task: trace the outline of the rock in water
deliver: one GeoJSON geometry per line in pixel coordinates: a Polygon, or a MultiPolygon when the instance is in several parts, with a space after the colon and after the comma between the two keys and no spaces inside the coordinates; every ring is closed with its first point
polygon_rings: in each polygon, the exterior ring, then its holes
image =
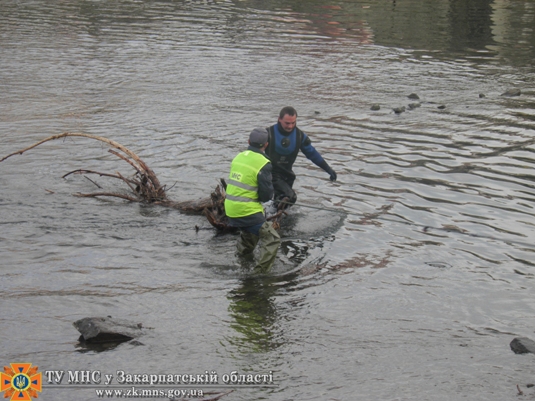
{"type": "Polygon", "coordinates": [[[81,333],[80,340],[92,343],[121,342],[128,341],[143,335],[142,324],[122,319],[117,319],[110,317],[88,317],[79,320],[73,323],[73,326],[81,333]]]}
{"type": "Polygon", "coordinates": [[[511,97],[516,96],[520,96],[521,94],[521,90],[519,89],[510,89],[500,95],[502,96],[511,97]]]}
{"type": "Polygon", "coordinates": [[[525,337],[519,337],[515,338],[511,341],[510,346],[512,350],[515,354],[534,353],[535,355],[535,341],[525,337]]]}

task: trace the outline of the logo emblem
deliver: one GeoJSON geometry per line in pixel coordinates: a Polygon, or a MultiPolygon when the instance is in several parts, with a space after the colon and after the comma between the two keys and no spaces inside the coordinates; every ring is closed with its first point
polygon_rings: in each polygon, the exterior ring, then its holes
{"type": "Polygon", "coordinates": [[[233,179],[237,181],[241,181],[242,175],[242,174],[234,172],[233,174],[232,172],[231,179],[233,179]]]}
{"type": "Polygon", "coordinates": [[[5,392],[4,397],[5,398],[11,397],[10,400],[30,401],[34,398],[38,398],[38,392],[42,392],[42,373],[37,373],[38,367],[36,366],[32,367],[32,363],[11,363],[9,367],[4,365],[4,372],[0,372],[0,392],[5,392]]]}

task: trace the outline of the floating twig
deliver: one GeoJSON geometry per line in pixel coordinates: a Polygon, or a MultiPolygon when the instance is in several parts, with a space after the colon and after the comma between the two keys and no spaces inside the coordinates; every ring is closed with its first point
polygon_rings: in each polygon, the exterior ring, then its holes
{"type": "Polygon", "coordinates": [[[518,395],[523,395],[524,394],[521,390],[518,384],[517,385],[518,395]]]}

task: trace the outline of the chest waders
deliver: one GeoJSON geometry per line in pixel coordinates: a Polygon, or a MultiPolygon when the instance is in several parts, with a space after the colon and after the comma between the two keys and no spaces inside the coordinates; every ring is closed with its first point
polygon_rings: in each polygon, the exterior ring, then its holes
{"type": "Polygon", "coordinates": [[[282,176],[291,186],[295,178],[292,168],[297,157],[304,137],[304,133],[300,129],[296,127],[290,134],[286,135],[280,132],[277,123],[276,125],[269,127],[268,146],[266,153],[269,157],[273,166],[273,174],[282,176]]]}
{"type": "MultiPolygon", "coordinates": [[[[275,192],[275,202],[284,200],[290,203],[295,203],[297,199],[297,195],[293,189],[293,185],[296,177],[292,169],[294,163],[300,150],[304,138],[304,134],[297,126],[290,134],[286,135],[281,133],[277,124],[270,127],[268,140],[269,144],[266,152],[273,164],[273,184],[275,192]]],[[[276,207],[287,208],[287,205],[280,204],[276,207]]]]}

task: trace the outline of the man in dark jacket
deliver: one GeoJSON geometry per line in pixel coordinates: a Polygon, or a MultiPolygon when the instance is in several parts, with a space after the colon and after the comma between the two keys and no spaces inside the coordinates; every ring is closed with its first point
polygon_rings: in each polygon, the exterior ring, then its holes
{"type": "Polygon", "coordinates": [[[331,181],[336,181],[337,175],[313,146],[309,137],[296,126],[297,112],[293,107],[288,106],[283,108],[280,112],[277,124],[268,128],[269,132],[268,142],[269,142],[266,152],[273,165],[272,177],[275,194],[275,202],[288,202],[279,204],[279,208],[283,208],[296,202],[297,196],[294,190],[292,189],[296,176],[292,169],[294,163],[300,150],[310,160],[329,174],[331,181]]]}
{"type": "Polygon", "coordinates": [[[240,236],[237,246],[239,255],[252,254],[260,240],[260,252],[259,259],[255,268],[255,272],[267,272],[273,265],[280,242],[280,237],[270,222],[266,221],[263,207],[261,203],[267,202],[273,198],[274,191],[272,181],[272,166],[270,160],[266,156],[264,152],[268,144],[268,131],[264,128],[256,128],[250,133],[248,150],[240,153],[233,159],[227,184],[225,203],[225,212],[229,220],[229,225],[240,229],[240,236]]]}

